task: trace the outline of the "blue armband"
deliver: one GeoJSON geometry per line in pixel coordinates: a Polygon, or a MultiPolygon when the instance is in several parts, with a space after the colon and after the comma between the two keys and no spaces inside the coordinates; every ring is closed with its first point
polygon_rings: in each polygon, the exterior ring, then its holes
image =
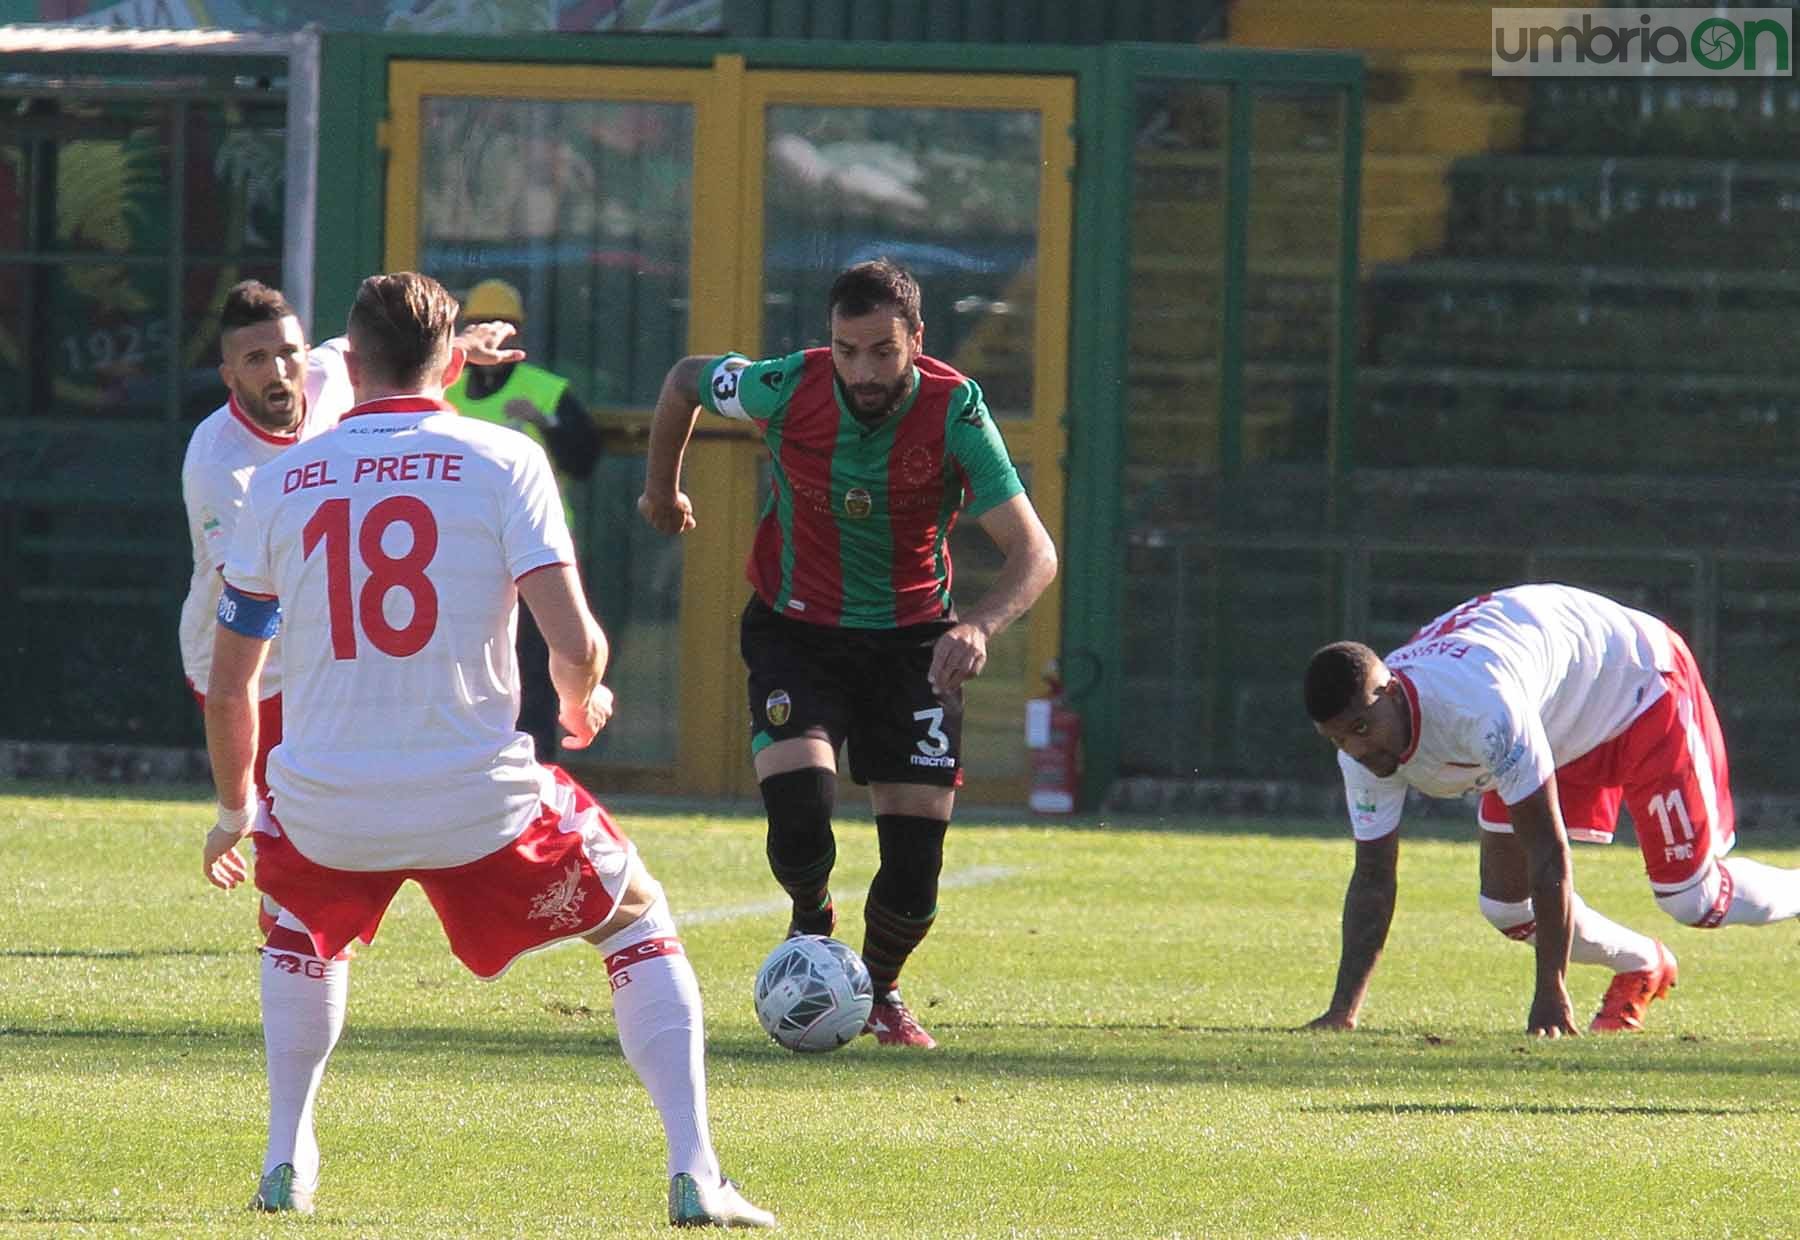
{"type": "Polygon", "coordinates": [[[244,636],[264,640],[273,639],[280,630],[281,612],[279,600],[275,598],[261,598],[243,593],[229,584],[225,584],[217,609],[217,619],[222,626],[244,636]]]}

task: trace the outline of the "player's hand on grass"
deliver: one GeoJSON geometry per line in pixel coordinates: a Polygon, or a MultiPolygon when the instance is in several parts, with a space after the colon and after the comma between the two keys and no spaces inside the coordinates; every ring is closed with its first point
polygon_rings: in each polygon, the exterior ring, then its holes
{"type": "Polygon", "coordinates": [[[987,661],[987,639],[984,631],[972,624],[959,623],[940,637],[935,644],[929,675],[930,686],[940,696],[957,690],[968,680],[980,675],[987,661]]]}
{"type": "Polygon", "coordinates": [[[653,528],[664,534],[681,534],[695,528],[697,524],[690,499],[685,493],[677,490],[668,498],[654,497],[647,491],[640,495],[636,505],[640,514],[653,528]]]}
{"type": "Polygon", "coordinates": [[[252,814],[249,809],[229,810],[220,806],[217,824],[207,834],[203,848],[203,868],[209,882],[224,890],[232,889],[247,877],[247,867],[236,846],[251,830],[252,814]]]}
{"type": "Polygon", "coordinates": [[[1554,993],[1536,995],[1528,1019],[1528,1033],[1535,1037],[1553,1038],[1579,1036],[1579,1031],[1574,1022],[1572,1006],[1565,988],[1559,986],[1554,993]]]}
{"type": "Polygon", "coordinates": [[[1328,1010],[1327,1012],[1309,1022],[1304,1028],[1308,1030],[1351,1031],[1357,1027],[1357,1018],[1355,1014],[1342,1012],[1335,1010],[1328,1010]]]}
{"type": "Polygon", "coordinates": [[[564,749],[586,748],[610,720],[614,709],[613,691],[603,684],[598,684],[584,702],[565,701],[561,703],[559,722],[567,734],[561,743],[564,749]]]}
{"type": "Polygon", "coordinates": [[[469,325],[452,343],[463,350],[469,363],[475,365],[494,365],[523,361],[527,355],[523,349],[507,346],[505,342],[516,335],[517,329],[513,324],[502,321],[488,321],[469,325]]]}

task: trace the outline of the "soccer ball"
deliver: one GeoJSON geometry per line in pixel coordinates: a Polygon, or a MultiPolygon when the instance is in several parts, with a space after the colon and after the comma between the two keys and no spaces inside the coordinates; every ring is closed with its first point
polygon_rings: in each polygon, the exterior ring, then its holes
{"type": "Polygon", "coordinates": [[[834,1050],[862,1033],[872,1008],[873,992],[870,976],[860,957],[844,943],[825,936],[801,935],[787,939],[771,952],[758,971],[753,988],[754,1007],[761,1025],[778,1044],[797,1052],[821,1052],[834,1050]]]}

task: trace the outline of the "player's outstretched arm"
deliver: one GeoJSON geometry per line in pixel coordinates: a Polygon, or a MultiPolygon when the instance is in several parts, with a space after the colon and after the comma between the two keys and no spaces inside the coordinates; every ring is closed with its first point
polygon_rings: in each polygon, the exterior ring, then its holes
{"type": "Polygon", "coordinates": [[[987,661],[987,642],[1023,615],[1037,600],[1057,574],[1058,560],[1054,543],[1028,498],[1020,493],[976,518],[1004,555],[1004,563],[993,586],[971,607],[959,613],[959,623],[937,640],[929,675],[934,691],[948,693],[982,672],[987,661]]]}
{"type": "Polygon", "coordinates": [[[701,410],[699,386],[700,373],[709,358],[695,355],[683,358],[668,371],[654,408],[647,447],[645,486],[636,504],[641,516],[654,528],[665,534],[681,534],[697,526],[690,499],[679,487],[683,459],[701,410]]]}
{"type": "Polygon", "coordinates": [[[516,335],[517,329],[513,324],[502,321],[491,321],[471,324],[451,342],[453,346],[463,351],[469,364],[478,366],[507,364],[526,360],[526,351],[506,343],[516,335]]]}
{"type": "Polygon", "coordinates": [[[549,648],[549,673],[559,699],[559,723],[569,735],[563,742],[564,748],[585,748],[609,720],[613,712],[613,694],[602,682],[610,651],[606,637],[587,605],[575,567],[556,563],[531,572],[519,580],[518,588],[549,648]]]}
{"type": "Polygon", "coordinates": [[[207,835],[203,848],[203,870],[210,883],[227,891],[245,879],[248,870],[235,845],[250,831],[254,801],[254,764],[258,741],[257,698],[261,670],[268,650],[268,640],[239,633],[221,625],[217,627],[204,714],[207,742],[218,801],[217,823],[207,835]]]}
{"type": "Polygon", "coordinates": [[[1569,846],[1557,799],[1555,778],[1552,774],[1542,787],[1508,808],[1514,831],[1526,853],[1536,926],[1535,939],[1537,970],[1534,997],[1528,1017],[1528,1034],[1544,1037],[1576,1036],[1578,1032],[1566,986],[1566,975],[1569,962],[1572,882],[1569,846]]]}
{"type": "Polygon", "coordinates": [[[1396,829],[1378,840],[1357,840],[1355,865],[1345,896],[1342,918],[1342,948],[1335,989],[1328,1011],[1307,1024],[1308,1029],[1354,1030],[1371,977],[1390,928],[1397,898],[1397,856],[1400,832],[1396,829]]]}

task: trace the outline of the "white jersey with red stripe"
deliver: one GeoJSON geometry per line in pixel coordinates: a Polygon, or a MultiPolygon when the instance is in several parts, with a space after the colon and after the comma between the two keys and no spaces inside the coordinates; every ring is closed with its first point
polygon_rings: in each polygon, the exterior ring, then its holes
{"type": "Polygon", "coordinates": [[[513,429],[457,416],[450,405],[421,396],[399,396],[359,404],[333,432],[291,449],[278,465],[254,475],[224,577],[238,591],[279,598],[287,658],[283,740],[270,755],[268,773],[274,816],[304,857],[327,867],[358,870],[456,866],[486,856],[525,830],[552,792],[553,778],[535,759],[531,737],[515,728],[520,692],[514,652],[518,579],[536,569],[576,561],[554,478],[543,449],[513,429]]]}
{"type": "Polygon", "coordinates": [[[1411,745],[1395,774],[1382,779],[1341,751],[1339,758],[1354,835],[1363,841],[1384,837],[1399,824],[1407,787],[1443,799],[1491,789],[1511,806],[1537,790],[1559,768],[1619,734],[1666,691],[1662,675],[1674,666],[1667,628],[1660,620],[1594,593],[1559,585],[1539,584],[1510,588],[1474,598],[1430,623],[1383,660],[1400,685],[1411,716],[1411,745]]]}
{"type": "MultiPolygon", "coordinates": [[[[207,692],[223,564],[253,471],[291,447],[331,429],[354,402],[343,354],[346,341],[340,337],[317,346],[307,354],[303,418],[293,434],[269,433],[249,418],[233,398],[197,424],[190,438],[182,469],[182,488],[191,540],[193,564],[190,586],[181,611],[179,634],[184,672],[199,693],[207,692]]],[[[261,695],[268,699],[281,691],[280,640],[271,647],[261,681],[261,695]]]]}

